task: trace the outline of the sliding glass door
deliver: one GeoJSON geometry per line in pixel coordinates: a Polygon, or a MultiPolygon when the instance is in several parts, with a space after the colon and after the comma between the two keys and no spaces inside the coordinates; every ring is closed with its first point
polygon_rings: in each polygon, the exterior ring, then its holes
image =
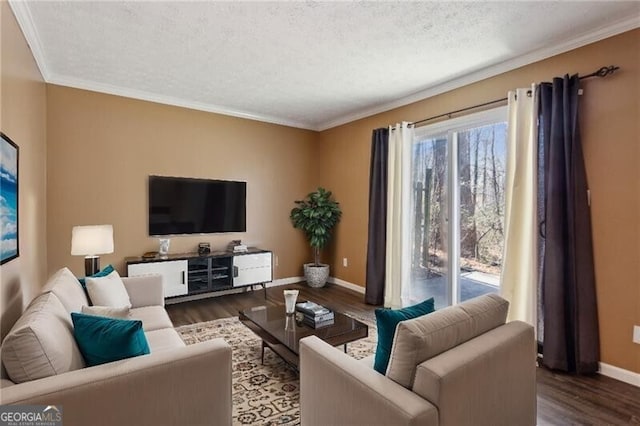
{"type": "Polygon", "coordinates": [[[450,148],[446,134],[432,134],[416,139],[412,147],[411,198],[412,212],[410,246],[412,257],[409,289],[404,294],[410,298],[406,304],[410,304],[434,296],[437,307],[445,306],[447,301],[449,268],[448,255],[449,238],[448,219],[448,204],[449,168],[448,153],[450,148]]]}
{"type": "Polygon", "coordinates": [[[499,291],[503,240],[504,186],[506,155],[506,107],[480,113],[416,129],[412,150],[411,189],[411,225],[408,238],[411,255],[411,280],[404,293],[405,305],[431,297],[435,298],[437,309],[480,295],[499,291]]]}

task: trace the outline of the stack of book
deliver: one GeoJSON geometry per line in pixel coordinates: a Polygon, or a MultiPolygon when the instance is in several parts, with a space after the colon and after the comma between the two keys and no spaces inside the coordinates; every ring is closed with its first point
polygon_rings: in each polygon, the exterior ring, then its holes
{"type": "Polygon", "coordinates": [[[327,308],[313,302],[307,301],[307,302],[296,303],[296,311],[303,315],[302,322],[307,325],[313,328],[317,328],[334,324],[334,312],[327,308]]]}
{"type": "Polygon", "coordinates": [[[241,240],[232,240],[228,245],[227,250],[235,253],[240,252],[246,252],[249,250],[248,249],[247,245],[241,243],[241,240]]]}

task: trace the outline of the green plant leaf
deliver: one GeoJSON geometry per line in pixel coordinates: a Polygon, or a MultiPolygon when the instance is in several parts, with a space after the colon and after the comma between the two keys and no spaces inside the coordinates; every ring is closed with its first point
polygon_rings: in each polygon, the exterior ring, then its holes
{"type": "Polygon", "coordinates": [[[297,205],[290,211],[290,219],[294,227],[303,231],[311,247],[319,250],[325,247],[329,242],[331,235],[331,231],[339,221],[342,213],[338,202],[332,199],[332,192],[320,187],[316,191],[309,193],[305,200],[297,200],[293,202],[297,205]]]}

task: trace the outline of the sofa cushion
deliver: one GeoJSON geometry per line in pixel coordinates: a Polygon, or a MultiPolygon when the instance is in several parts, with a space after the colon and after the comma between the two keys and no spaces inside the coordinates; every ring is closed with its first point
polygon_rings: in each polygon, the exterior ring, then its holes
{"type": "Polygon", "coordinates": [[[144,306],[146,307],[132,308],[130,311],[130,319],[137,319],[142,321],[145,332],[166,328],[173,328],[173,325],[165,309],[160,306],[144,306]]]}
{"type": "Polygon", "coordinates": [[[15,385],[15,383],[8,379],[0,379],[0,389],[8,388],[9,387],[15,385]]]}
{"type": "Polygon", "coordinates": [[[106,266],[106,267],[94,274],[86,277],[80,278],[77,279],[83,288],[86,288],[86,278],[90,278],[103,277],[108,275],[116,269],[110,264],[106,266]]]}
{"type": "Polygon", "coordinates": [[[79,312],[83,305],[88,305],[89,303],[85,292],[77,279],[69,269],[65,267],[59,270],[51,276],[43,288],[43,293],[51,292],[55,294],[68,313],[73,312],[79,312]]]}
{"type": "Polygon", "coordinates": [[[74,327],[74,336],[87,365],[92,366],[120,360],[150,353],[149,347],[143,331],[141,320],[129,320],[104,317],[73,312],[71,315],[74,327]]]}
{"type": "Polygon", "coordinates": [[[434,311],[434,299],[430,298],[418,304],[400,309],[395,310],[389,309],[376,309],[375,312],[378,335],[378,340],[375,355],[374,369],[383,375],[386,372],[391,352],[392,345],[397,326],[400,322],[431,313],[434,311]]]}
{"type": "Polygon", "coordinates": [[[396,331],[386,376],[409,389],[413,386],[415,372],[417,365],[435,356],[494,328],[505,323],[508,309],[508,302],[497,295],[490,294],[475,298],[454,306],[449,307],[425,316],[399,323],[396,331]]]}
{"type": "Polygon", "coordinates": [[[13,382],[18,383],[38,379],[79,369],[84,367],[85,363],[73,336],[73,329],[70,317],[64,306],[54,293],[48,292],[35,298],[7,335],[2,345],[2,361],[6,369],[7,374],[13,382]]]}
{"type": "Polygon", "coordinates": [[[116,270],[104,277],[86,277],[86,288],[93,305],[117,307],[126,307],[131,308],[131,304],[130,299],[123,282],[116,270]]]}
{"type": "Polygon", "coordinates": [[[361,364],[373,369],[375,359],[375,355],[371,355],[364,358],[359,359],[358,362],[361,364]]]}
{"type": "Polygon", "coordinates": [[[166,328],[147,332],[145,334],[150,347],[151,353],[155,353],[178,348],[186,346],[176,331],[172,328],[166,328]]]}
{"type": "Polygon", "coordinates": [[[130,319],[130,309],[127,307],[119,307],[97,306],[82,306],[81,313],[92,315],[102,316],[111,318],[130,319]]]}

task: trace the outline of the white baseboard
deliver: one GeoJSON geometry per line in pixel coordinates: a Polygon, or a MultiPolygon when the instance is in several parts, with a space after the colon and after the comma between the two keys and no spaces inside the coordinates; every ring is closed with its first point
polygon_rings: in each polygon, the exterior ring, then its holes
{"type": "Polygon", "coordinates": [[[610,377],[615,379],[635,386],[640,387],[640,374],[611,365],[600,362],[599,365],[599,373],[605,376],[610,377]]]}
{"type": "Polygon", "coordinates": [[[185,302],[199,300],[209,298],[217,297],[232,294],[237,294],[242,293],[246,291],[245,286],[240,288],[234,288],[226,290],[204,293],[192,295],[187,295],[166,299],[165,300],[165,305],[170,305],[185,302]]]}
{"type": "MultiPolygon", "coordinates": [[[[231,289],[206,293],[194,295],[187,295],[179,297],[167,299],[165,300],[165,304],[167,305],[189,301],[193,301],[208,298],[241,293],[248,291],[248,287],[240,287],[231,289]]],[[[304,281],[304,277],[290,277],[288,278],[278,279],[265,284],[267,288],[272,287],[292,284],[304,281]]],[[[260,284],[250,286],[250,290],[261,290],[260,284]]]]}
{"type": "MultiPolygon", "coordinates": [[[[346,288],[359,293],[364,294],[365,292],[365,288],[361,286],[333,277],[329,277],[327,282],[346,288]]],[[[266,284],[267,287],[273,287],[293,284],[306,281],[304,277],[290,277],[288,278],[284,278],[278,279],[266,284]]]]}
{"type": "Polygon", "coordinates": [[[329,277],[327,282],[337,285],[351,290],[362,294],[365,294],[365,288],[361,286],[342,280],[338,278],[333,277],[329,277]]]}
{"type": "Polygon", "coordinates": [[[266,284],[267,288],[285,285],[296,284],[294,283],[302,282],[304,281],[304,277],[289,277],[287,278],[283,278],[274,280],[271,282],[266,284]]]}

